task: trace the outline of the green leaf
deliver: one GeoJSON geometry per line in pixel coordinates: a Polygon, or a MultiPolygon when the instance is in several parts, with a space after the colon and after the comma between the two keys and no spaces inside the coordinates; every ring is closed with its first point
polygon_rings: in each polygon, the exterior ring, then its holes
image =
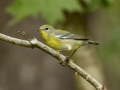
{"type": "Polygon", "coordinates": [[[10,5],[6,8],[6,11],[12,15],[13,17],[13,18],[10,22],[9,24],[12,25],[16,23],[29,16],[31,16],[35,17],[39,15],[40,13],[44,19],[45,18],[47,22],[51,24],[55,24],[58,21],[63,21],[64,19],[64,15],[63,11],[65,10],[71,12],[75,12],[75,11],[79,12],[83,12],[82,4],[81,6],[78,2],[78,0],[28,0],[30,1],[26,0],[17,0],[15,1],[10,5]]]}
{"type": "Polygon", "coordinates": [[[116,1],[114,0],[84,0],[84,1],[86,5],[86,10],[89,11],[94,11],[102,7],[106,7],[110,6],[113,1],[116,1]]]}
{"type": "Polygon", "coordinates": [[[104,7],[108,7],[112,4],[114,4],[112,3],[116,1],[114,0],[102,0],[101,6],[102,5],[104,7]]]}

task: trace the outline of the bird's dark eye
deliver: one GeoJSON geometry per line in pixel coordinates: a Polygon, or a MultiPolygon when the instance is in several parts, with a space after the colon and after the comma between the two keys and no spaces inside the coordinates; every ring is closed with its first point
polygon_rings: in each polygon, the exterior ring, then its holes
{"type": "Polygon", "coordinates": [[[48,30],[50,28],[45,28],[45,30],[48,30]]]}

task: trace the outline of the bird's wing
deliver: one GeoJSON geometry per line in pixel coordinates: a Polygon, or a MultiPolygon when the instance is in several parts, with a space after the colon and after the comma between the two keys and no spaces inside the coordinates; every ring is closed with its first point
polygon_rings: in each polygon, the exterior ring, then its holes
{"type": "Polygon", "coordinates": [[[55,35],[57,38],[62,39],[68,39],[81,40],[90,40],[88,39],[87,39],[81,36],[73,34],[69,32],[62,30],[58,30],[60,29],[56,30],[55,35]]]}

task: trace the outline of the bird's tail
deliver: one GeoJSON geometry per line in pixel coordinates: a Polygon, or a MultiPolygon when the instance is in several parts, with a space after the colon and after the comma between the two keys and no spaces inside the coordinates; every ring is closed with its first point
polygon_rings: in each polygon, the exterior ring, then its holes
{"type": "Polygon", "coordinates": [[[95,41],[92,41],[88,40],[88,44],[97,45],[101,44],[100,43],[95,41]]]}

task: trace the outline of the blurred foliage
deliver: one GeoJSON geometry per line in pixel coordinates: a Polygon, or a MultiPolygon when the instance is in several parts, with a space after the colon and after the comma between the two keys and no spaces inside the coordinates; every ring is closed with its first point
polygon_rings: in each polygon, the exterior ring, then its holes
{"type": "Polygon", "coordinates": [[[115,0],[84,0],[84,1],[86,5],[86,10],[89,11],[93,11],[99,9],[101,7],[107,7],[111,5],[111,3],[115,0]]]}
{"type": "Polygon", "coordinates": [[[10,26],[15,24],[16,23],[29,16],[31,16],[35,17],[39,15],[39,14],[43,15],[41,16],[46,19],[48,23],[53,24],[54,24],[58,21],[64,21],[65,19],[63,10],[65,11],[72,12],[76,12],[74,11],[82,13],[88,11],[93,11],[99,8],[105,6],[103,7],[109,6],[109,4],[114,0],[28,0],[30,1],[26,0],[16,0],[6,8],[6,11],[12,15],[13,17],[13,18],[9,23],[10,26]]]}
{"type": "Polygon", "coordinates": [[[119,42],[120,37],[119,33],[120,35],[120,27],[118,27],[116,28],[112,31],[111,32],[110,34],[109,32],[110,36],[109,34],[109,39],[106,41],[104,45],[102,45],[101,50],[101,54],[103,58],[110,61],[110,60],[114,60],[117,59],[118,61],[118,57],[116,57],[120,55],[118,55],[120,52],[120,45],[119,47],[120,43],[120,40],[119,42]]]}
{"type": "Polygon", "coordinates": [[[6,9],[8,13],[9,13],[14,17],[10,23],[13,24],[21,20],[26,17],[30,16],[34,16],[35,17],[40,13],[42,16],[43,17],[50,23],[53,24],[57,21],[60,20],[64,20],[63,10],[66,10],[70,12],[77,11],[82,12],[83,10],[83,8],[79,4],[77,0],[28,0],[30,1],[26,0],[18,0],[14,1],[11,5],[6,8],[8,9],[6,9]],[[69,1],[69,5],[68,3],[69,1]]]}
{"type": "Polygon", "coordinates": [[[108,31],[106,32],[108,32],[108,36],[107,40],[106,40],[104,45],[102,45],[101,50],[101,56],[105,59],[106,58],[108,60],[113,60],[117,59],[118,61],[118,57],[120,52],[120,45],[119,47],[120,43],[120,40],[119,42],[120,37],[119,32],[120,34],[120,9],[119,11],[120,5],[120,1],[117,1],[117,0],[112,4],[112,8],[109,8],[109,10],[105,10],[105,13],[109,16],[106,16],[107,20],[108,20],[107,23],[109,23],[109,26],[107,26],[108,31]]]}

